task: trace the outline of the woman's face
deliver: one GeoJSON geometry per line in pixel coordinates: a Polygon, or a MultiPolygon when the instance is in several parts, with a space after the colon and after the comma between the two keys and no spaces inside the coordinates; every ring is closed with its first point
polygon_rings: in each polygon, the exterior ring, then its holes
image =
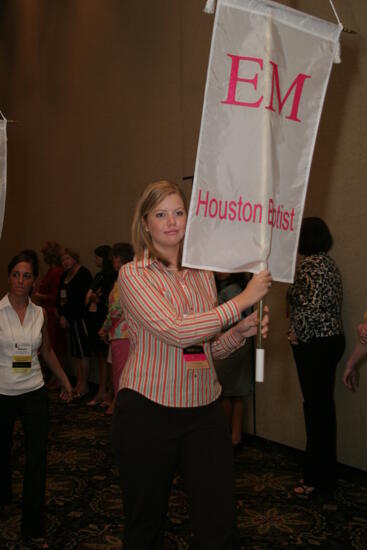
{"type": "Polygon", "coordinates": [[[101,267],[103,266],[103,258],[99,256],[95,255],[95,265],[100,268],[101,267]]]}
{"type": "Polygon", "coordinates": [[[63,254],[61,258],[61,260],[62,266],[65,271],[67,271],[71,269],[77,263],[75,259],[73,258],[68,254],[63,254]]]}
{"type": "Polygon", "coordinates": [[[17,296],[28,296],[32,288],[35,278],[33,274],[32,267],[29,262],[20,262],[16,264],[10,273],[8,279],[9,291],[12,295],[17,296]]]}
{"type": "Polygon", "coordinates": [[[113,268],[115,271],[119,271],[123,264],[123,258],[119,256],[112,256],[112,262],[113,268]]]}
{"type": "Polygon", "coordinates": [[[145,223],[145,227],[150,233],[153,245],[157,251],[163,252],[173,248],[177,248],[184,237],[186,225],[187,216],[182,199],[178,194],[170,194],[148,213],[145,223]]]}

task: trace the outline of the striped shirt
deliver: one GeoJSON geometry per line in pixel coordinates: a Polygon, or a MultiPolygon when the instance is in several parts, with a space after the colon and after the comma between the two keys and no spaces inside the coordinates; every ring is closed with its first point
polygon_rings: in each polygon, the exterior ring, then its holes
{"type": "Polygon", "coordinates": [[[120,339],[128,339],[128,333],[127,326],[121,305],[119,294],[118,283],[116,282],[114,286],[109,295],[109,299],[108,312],[104,322],[102,326],[102,329],[107,332],[110,341],[120,339]]]}
{"type": "Polygon", "coordinates": [[[245,339],[239,339],[232,329],[220,332],[240,320],[241,314],[236,304],[231,300],[218,307],[214,275],[210,272],[191,269],[185,269],[179,272],[170,271],[158,260],[150,257],[146,250],[144,258],[126,264],[121,268],[118,279],[121,299],[128,327],[130,342],[130,353],[121,377],[119,389],[129,388],[162,405],[173,407],[194,407],[209,404],[219,397],[221,391],[212,360],[224,358],[244,344],[245,339]],[[190,369],[185,365],[183,348],[197,344],[203,345],[209,368],[190,369]]]}

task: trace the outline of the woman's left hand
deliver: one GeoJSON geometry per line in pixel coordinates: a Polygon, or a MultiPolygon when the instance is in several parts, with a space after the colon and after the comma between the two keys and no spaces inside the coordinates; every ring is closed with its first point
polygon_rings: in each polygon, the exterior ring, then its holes
{"type": "Polygon", "coordinates": [[[354,392],[355,392],[359,385],[359,368],[354,365],[348,364],[347,362],[347,365],[343,375],[343,381],[346,387],[350,390],[354,392]]]}
{"type": "MultiPolygon", "coordinates": [[[[237,335],[241,338],[246,338],[251,337],[256,335],[258,331],[259,318],[258,317],[258,311],[256,310],[245,318],[240,321],[235,325],[234,330],[237,335]]],[[[264,310],[265,314],[263,315],[261,331],[263,338],[267,338],[268,333],[269,329],[269,308],[265,305],[264,310]]]]}
{"type": "Polygon", "coordinates": [[[73,394],[73,390],[71,385],[69,381],[67,379],[67,382],[61,384],[60,399],[67,402],[68,403],[72,400],[73,394]]]}
{"type": "Polygon", "coordinates": [[[98,331],[98,335],[100,339],[106,343],[110,342],[109,341],[108,335],[108,331],[106,329],[102,328],[98,331]]]}
{"type": "Polygon", "coordinates": [[[367,344],[367,323],[363,323],[359,325],[358,326],[358,334],[360,339],[360,343],[365,344],[367,344]]]}
{"type": "Polygon", "coordinates": [[[288,333],[288,341],[289,341],[291,345],[298,345],[298,342],[296,334],[293,328],[291,328],[288,333]]]}

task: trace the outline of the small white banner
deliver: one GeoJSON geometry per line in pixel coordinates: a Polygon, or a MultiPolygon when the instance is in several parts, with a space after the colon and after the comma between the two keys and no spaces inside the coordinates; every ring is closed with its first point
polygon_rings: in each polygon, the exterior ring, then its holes
{"type": "Polygon", "coordinates": [[[6,197],[7,175],[7,135],[6,131],[7,125],[7,120],[4,118],[0,120],[0,238],[1,238],[4,219],[6,197]]]}
{"type": "Polygon", "coordinates": [[[229,272],[258,272],[267,265],[276,281],[293,282],[299,234],[313,152],[324,99],[332,65],[339,41],[340,27],[276,3],[264,0],[218,0],[212,40],[192,194],[183,254],[183,266],[229,272]]]}

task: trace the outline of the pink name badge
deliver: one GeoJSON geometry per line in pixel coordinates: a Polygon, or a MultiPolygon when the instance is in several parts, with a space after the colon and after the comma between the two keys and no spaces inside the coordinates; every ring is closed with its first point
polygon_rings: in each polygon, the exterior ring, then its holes
{"type": "Polygon", "coordinates": [[[183,350],[185,364],[187,368],[192,369],[205,369],[209,368],[209,364],[205,354],[203,346],[199,345],[194,345],[196,346],[191,346],[183,350]]]}

